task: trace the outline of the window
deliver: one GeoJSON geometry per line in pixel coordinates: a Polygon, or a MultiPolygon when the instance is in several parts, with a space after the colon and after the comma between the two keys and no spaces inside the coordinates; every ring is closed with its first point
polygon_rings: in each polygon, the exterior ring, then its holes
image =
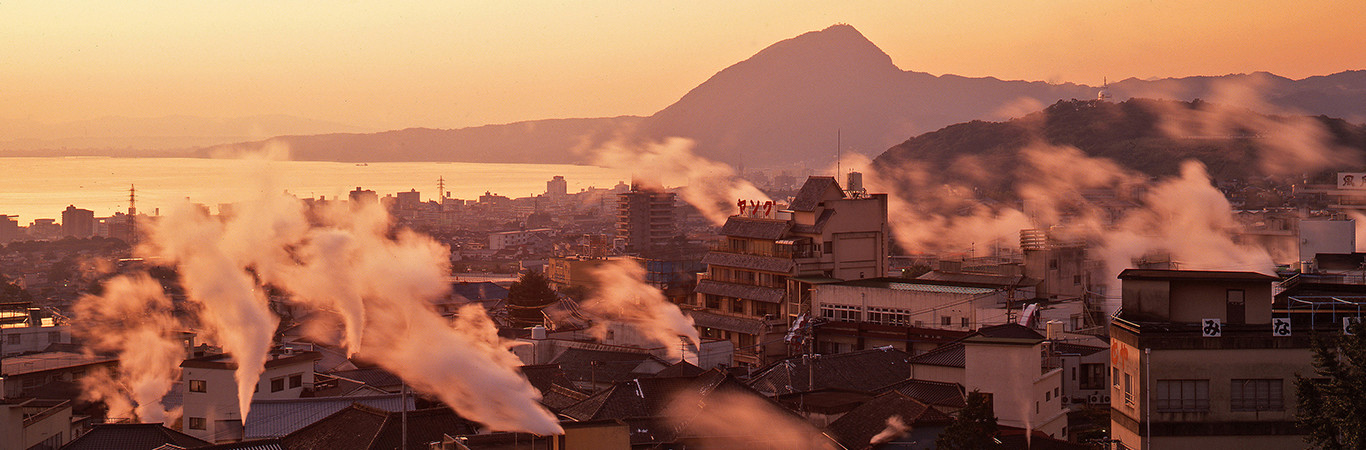
{"type": "Polygon", "coordinates": [[[1103,389],[1104,385],[1105,371],[1104,372],[1105,365],[1098,363],[1085,363],[1080,365],[1080,373],[1079,388],[1094,390],[1103,389]]]}
{"type": "Polygon", "coordinates": [[[193,392],[202,393],[206,392],[206,380],[195,380],[191,379],[193,380],[189,380],[188,385],[189,392],[193,392]]]}
{"type": "Polygon", "coordinates": [[[778,305],[764,302],[753,302],[754,314],[756,316],[769,316],[778,314],[778,305]]]}
{"type": "Polygon", "coordinates": [[[1158,412],[1207,412],[1209,408],[1209,380],[1157,380],[1155,408],[1158,412]]]}
{"type": "Polygon", "coordinates": [[[1052,397],[1052,392],[1050,391],[1045,391],[1045,395],[1044,400],[1046,401],[1050,401],[1052,397]]]}
{"type": "Polygon", "coordinates": [[[1132,406],[1134,403],[1132,396],[1132,378],[1130,374],[1126,373],[1124,375],[1124,390],[1125,404],[1132,406]]]}
{"type": "Polygon", "coordinates": [[[285,379],[282,377],[278,378],[271,379],[271,392],[277,392],[281,391],[285,389],[285,379]]]}
{"type": "Polygon", "coordinates": [[[289,376],[289,386],[292,390],[292,388],[298,388],[302,386],[302,373],[298,374],[293,374],[289,376]]]}
{"type": "Polygon", "coordinates": [[[721,300],[719,296],[712,294],[704,294],[705,304],[705,308],[710,309],[719,310],[721,307],[721,300]]]}
{"type": "Polygon", "coordinates": [[[731,311],[735,313],[745,313],[744,300],[736,298],[730,300],[731,307],[731,311]]]}
{"type": "Polygon", "coordinates": [[[824,248],[823,252],[826,254],[833,254],[833,242],[831,241],[828,241],[824,242],[824,248]]]}
{"type": "Polygon", "coordinates": [[[961,318],[961,326],[965,328],[969,327],[970,326],[969,319],[968,317],[965,317],[961,318]]]}
{"type": "Polygon", "coordinates": [[[952,324],[952,318],[948,316],[945,316],[941,318],[941,324],[944,326],[951,326],[952,324]]]}
{"type": "Polygon", "coordinates": [[[17,334],[11,334],[8,338],[7,344],[12,345],[17,345],[21,344],[21,335],[17,334]]]}
{"type": "Polygon", "coordinates": [[[1081,283],[1081,276],[1079,275],[1074,275],[1073,278],[1074,285],[1080,285],[1081,283]]]}
{"type": "Polygon", "coordinates": [[[188,420],[188,428],[195,430],[204,430],[206,427],[206,422],[205,418],[199,417],[190,417],[188,420]]]}
{"type": "Polygon", "coordinates": [[[1113,373],[1112,380],[1114,386],[1117,387],[1119,386],[1120,372],[1118,368],[1112,368],[1113,373]]]}
{"type": "Polygon", "coordinates": [[[833,320],[848,322],[857,322],[862,321],[862,315],[859,307],[840,305],[821,305],[821,315],[826,318],[833,320]]]}
{"type": "Polygon", "coordinates": [[[878,307],[869,307],[867,321],[869,322],[890,325],[908,325],[910,321],[909,311],[899,309],[878,307]]]}
{"type": "Polygon", "coordinates": [[[1230,390],[1230,407],[1232,411],[1278,411],[1284,409],[1283,400],[1283,383],[1281,379],[1232,379],[1230,390]]]}

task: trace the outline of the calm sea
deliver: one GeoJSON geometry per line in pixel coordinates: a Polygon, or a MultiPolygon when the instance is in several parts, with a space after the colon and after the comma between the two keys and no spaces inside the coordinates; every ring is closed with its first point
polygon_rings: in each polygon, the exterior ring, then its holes
{"type": "Polygon", "coordinates": [[[20,224],[26,226],[36,218],[59,218],[68,205],[94,210],[97,217],[127,210],[130,186],[135,186],[138,212],[149,214],[183,199],[210,206],[217,213],[217,205],[248,198],[262,191],[286,191],[301,197],[339,197],[358,187],[376,191],[380,196],[417,189],[425,201],[437,197],[437,182],[440,177],[453,198],[473,199],[487,191],[515,198],[545,193],[546,182],[556,175],[565,176],[570,193],[591,187],[609,188],[630,176],[620,170],[589,166],[536,164],[424,163],[403,162],[359,164],[330,162],[172,158],[46,157],[0,158],[0,215],[18,215],[20,224]]]}

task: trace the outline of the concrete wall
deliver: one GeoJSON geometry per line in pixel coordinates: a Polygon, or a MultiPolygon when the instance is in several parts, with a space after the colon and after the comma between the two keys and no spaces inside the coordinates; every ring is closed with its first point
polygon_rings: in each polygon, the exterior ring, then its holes
{"type": "Polygon", "coordinates": [[[965,342],[966,364],[964,386],[968,392],[976,390],[992,394],[994,410],[1000,424],[1010,426],[1038,429],[1060,437],[1066,421],[1060,399],[1052,393],[1061,393],[1061,370],[1057,369],[1041,374],[1041,345],[1030,345],[965,342]]]}

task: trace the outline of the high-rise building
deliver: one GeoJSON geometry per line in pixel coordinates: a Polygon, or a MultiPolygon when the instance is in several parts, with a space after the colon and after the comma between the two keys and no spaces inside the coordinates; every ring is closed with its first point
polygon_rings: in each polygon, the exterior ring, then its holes
{"type": "Polygon", "coordinates": [[[1353,286],[1356,293],[1327,291],[1282,283],[1283,292],[1273,297],[1275,277],[1251,272],[1128,269],[1121,273],[1123,306],[1111,323],[1110,431],[1117,448],[1223,448],[1264,449],[1304,447],[1302,431],[1296,425],[1295,377],[1313,377],[1312,335],[1333,339],[1342,318],[1355,317],[1363,300],[1361,285],[1353,286]]]}
{"type": "Polygon", "coordinates": [[[829,282],[880,277],[886,275],[888,249],[887,194],[866,194],[844,191],[833,177],[810,177],[786,210],[778,211],[773,204],[744,201],[739,214],[730,217],[720,231],[723,239],[702,259],[708,271],[700,277],[695,291],[698,310],[692,313],[700,332],[707,338],[731,340],[736,346],[735,359],[738,364],[759,366],[788,355],[783,337],[792,322],[802,314],[811,317],[811,292],[814,285],[829,282]]]}
{"type": "Polygon", "coordinates": [[[546,196],[550,198],[552,201],[562,199],[567,196],[567,183],[564,177],[557,175],[547,182],[546,196]]]}
{"type": "Polygon", "coordinates": [[[0,243],[6,243],[18,239],[20,235],[20,231],[18,225],[17,216],[4,215],[0,215],[0,243]]]}
{"type": "Polygon", "coordinates": [[[419,204],[421,203],[420,197],[420,193],[414,189],[412,189],[408,192],[400,192],[396,194],[396,208],[402,210],[408,210],[417,209],[419,204]]]}
{"type": "Polygon", "coordinates": [[[631,190],[618,195],[617,238],[623,242],[625,254],[641,254],[653,248],[665,246],[671,238],[676,235],[674,211],[675,194],[634,185],[631,190]]]}
{"type": "Polygon", "coordinates": [[[70,204],[62,213],[62,232],[63,236],[70,236],[80,238],[87,238],[92,236],[94,232],[94,211],[77,208],[70,204]]]}
{"type": "Polygon", "coordinates": [[[349,200],[357,206],[360,204],[372,204],[378,202],[378,196],[374,190],[364,190],[360,187],[358,187],[349,193],[349,200]]]}

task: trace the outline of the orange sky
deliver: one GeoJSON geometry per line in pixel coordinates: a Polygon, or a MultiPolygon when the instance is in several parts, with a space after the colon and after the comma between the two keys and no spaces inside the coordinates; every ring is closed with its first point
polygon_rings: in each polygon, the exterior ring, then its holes
{"type": "Polygon", "coordinates": [[[378,129],[421,126],[446,128],[544,118],[648,115],[666,106],[711,75],[777,41],[838,23],[850,23],[888,53],[900,68],[931,73],[1096,84],[1103,78],[1212,75],[1263,70],[1294,78],[1366,68],[1366,1],[1094,0],[733,1],[656,2],[476,1],[259,1],[199,2],[132,0],[101,2],[4,0],[0,2],[0,118],[55,122],[111,116],[152,117],[175,115],[230,117],[260,114],[286,114],[378,129]]]}

